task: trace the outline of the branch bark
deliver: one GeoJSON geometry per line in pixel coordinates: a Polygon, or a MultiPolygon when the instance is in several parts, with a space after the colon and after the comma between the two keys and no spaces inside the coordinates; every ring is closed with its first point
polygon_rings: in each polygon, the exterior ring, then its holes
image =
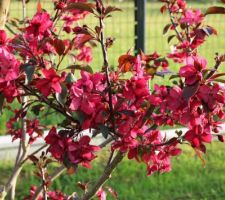
{"type": "Polygon", "coordinates": [[[3,30],[5,29],[5,25],[7,20],[8,12],[9,12],[10,0],[0,0],[0,29],[3,30]]]}
{"type": "Polygon", "coordinates": [[[88,192],[83,195],[84,196],[79,199],[80,200],[90,200],[96,193],[103,184],[109,179],[111,174],[113,171],[122,160],[124,156],[124,154],[119,151],[110,164],[106,166],[106,167],[102,175],[99,179],[88,192]]]}
{"type": "Polygon", "coordinates": [[[108,58],[107,49],[105,45],[104,27],[104,22],[102,18],[100,18],[99,21],[101,30],[100,37],[100,42],[102,50],[104,62],[104,66],[103,66],[105,71],[107,83],[108,89],[109,102],[110,116],[111,121],[113,130],[113,133],[116,134],[115,129],[115,121],[114,112],[112,96],[112,87],[109,74],[109,65],[108,58]]]}

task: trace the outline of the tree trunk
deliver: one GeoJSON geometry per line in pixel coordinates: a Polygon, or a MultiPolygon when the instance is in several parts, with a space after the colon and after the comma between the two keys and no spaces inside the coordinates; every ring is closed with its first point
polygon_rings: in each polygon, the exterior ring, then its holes
{"type": "Polygon", "coordinates": [[[10,4],[10,0],[0,0],[0,28],[1,30],[5,29],[5,25],[7,18],[10,4]]]}

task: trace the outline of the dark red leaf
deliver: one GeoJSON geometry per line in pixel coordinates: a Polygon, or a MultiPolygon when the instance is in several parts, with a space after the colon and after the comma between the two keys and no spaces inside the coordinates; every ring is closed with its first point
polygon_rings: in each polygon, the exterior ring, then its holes
{"type": "Polygon", "coordinates": [[[55,49],[59,56],[60,55],[61,57],[61,54],[62,56],[65,50],[65,46],[63,41],[59,39],[55,39],[54,41],[54,45],[55,49]]]}
{"type": "Polygon", "coordinates": [[[225,8],[224,7],[212,6],[214,7],[210,7],[206,10],[205,15],[214,14],[225,14],[225,8]]]}
{"type": "Polygon", "coordinates": [[[176,35],[172,35],[168,37],[167,41],[169,44],[171,40],[175,37],[176,37],[176,35]]]}
{"type": "Polygon", "coordinates": [[[189,86],[188,84],[185,88],[184,86],[183,92],[183,96],[186,101],[190,101],[188,100],[194,95],[195,95],[199,88],[199,82],[195,83],[196,84],[189,86]]]}
{"type": "Polygon", "coordinates": [[[212,27],[208,26],[201,29],[209,36],[213,34],[216,35],[217,35],[217,33],[216,29],[215,29],[212,27]]]}
{"type": "Polygon", "coordinates": [[[83,34],[83,36],[79,38],[79,40],[76,45],[79,47],[81,47],[86,43],[92,40],[93,38],[94,37],[88,34],[83,34]]]}
{"type": "Polygon", "coordinates": [[[167,33],[171,26],[171,24],[167,24],[164,28],[163,31],[163,35],[165,35],[167,33]]]}
{"type": "Polygon", "coordinates": [[[68,5],[66,9],[68,10],[72,9],[76,9],[82,11],[86,11],[92,13],[94,13],[95,4],[89,3],[72,3],[68,5]]]}
{"type": "Polygon", "coordinates": [[[165,5],[160,8],[160,12],[163,13],[167,10],[167,6],[165,5]]]}
{"type": "Polygon", "coordinates": [[[33,163],[37,163],[39,161],[37,157],[33,155],[30,155],[29,158],[33,163]]]}
{"type": "Polygon", "coordinates": [[[222,135],[218,135],[218,139],[220,142],[224,142],[224,136],[222,135]]]}
{"type": "Polygon", "coordinates": [[[121,9],[111,6],[107,6],[109,7],[106,7],[104,14],[107,15],[113,12],[118,11],[123,11],[121,9]]]}

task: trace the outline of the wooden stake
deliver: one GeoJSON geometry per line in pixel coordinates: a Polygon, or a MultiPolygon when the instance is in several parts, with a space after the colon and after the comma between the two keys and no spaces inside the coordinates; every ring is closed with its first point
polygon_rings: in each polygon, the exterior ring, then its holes
{"type": "Polygon", "coordinates": [[[10,4],[10,0],[0,0],[0,28],[1,30],[5,29],[5,25],[7,18],[10,4]]]}

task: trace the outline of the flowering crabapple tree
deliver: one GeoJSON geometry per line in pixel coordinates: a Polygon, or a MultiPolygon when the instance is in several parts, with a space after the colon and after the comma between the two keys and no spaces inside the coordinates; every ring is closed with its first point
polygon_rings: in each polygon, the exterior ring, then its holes
{"type": "Polygon", "coordinates": [[[225,141],[220,133],[221,125],[224,121],[225,89],[223,77],[225,73],[217,72],[225,60],[225,55],[217,53],[215,57],[215,66],[209,66],[206,59],[199,55],[198,48],[206,41],[208,36],[217,35],[216,29],[204,23],[205,16],[212,14],[224,14],[225,7],[211,7],[204,13],[197,9],[189,8],[184,0],[162,0],[161,12],[169,14],[170,22],[164,29],[164,33],[169,32],[168,42],[174,42],[173,49],[165,58],[156,53],[146,54],[141,51],[135,56],[131,50],[118,58],[118,67],[111,69],[108,57],[108,50],[113,44],[113,37],[105,37],[105,22],[111,14],[121,10],[115,7],[106,5],[100,0],[90,3],[85,0],[54,0],[55,12],[51,15],[38,4],[36,13],[32,19],[25,19],[21,25],[16,25],[17,30],[13,37],[8,37],[5,31],[0,30],[0,99],[2,112],[11,111],[15,114],[6,124],[8,132],[12,137],[12,141],[19,139],[20,143],[14,169],[6,184],[1,188],[0,199],[4,199],[8,195],[11,199],[15,199],[15,188],[18,176],[25,163],[30,160],[36,165],[36,173],[42,184],[38,186],[31,186],[30,194],[24,199],[28,200],[35,199],[67,199],[88,200],[94,198],[102,200],[106,199],[106,189],[115,199],[119,199],[115,191],[103,185],[111,176],[112,172],[125,157],[145,164],[149,176],[156,172],[162,173],[171,171],[170,157],[181,154],[180,145],[185,144],[192,146],[198,157],[202,160],[202,153],[206,153],[205,143],[211,143],[214,135],[220,142],[225,141]],[[50,191],[51,184],[65,169],[69,174],[78,173],[80,167],[91,168],[91,163],[104,148],[109,148],[108,160],[100,177],[92,184],[78,184],[83,190],[83,194],[64,194],[59,191],[50,191]],[[92,59],[92,47],[97,45],[101,46],[104,63],[99,71],[95,72],[89,64],[92,59]],[[164,126],[175,126],[175,124],[189,128],[187,132],[177,132],[177,137],[167,138],[160,133],[160,128],[164,126]],[[167,85],[155,85],[152,89],[148,83],[153,81],[155,76],[170,76],[171,84],[167,85]],[[99,20],[95,27],[77,25],[78,21],[83,19],[87,15],[91,15],[99,20]],[[53,125],[41,123],[41,118],[57,114],[62,116],[62,122],[53,125]],[[29,151],[36,138],[44,137],[45,145],[33,152],[29,151]],[[169,63],[177,62],[180,66],[179,71],[168,75],[169,63]],[[58,162],[57,166],[52,174],[47,171],[53,162],[58,162]],[[97,144],[92,142],[98,135],[102,136],[102,143],[97,144]],[[64,60],[68,58],[72,59],[71,65],[66,65],[64,60]],[[11,106],[12,102],[17,102],[17,110],[11,106]],[[43,135],[43,129],[49,129],[47,136],[43,135]]]}

